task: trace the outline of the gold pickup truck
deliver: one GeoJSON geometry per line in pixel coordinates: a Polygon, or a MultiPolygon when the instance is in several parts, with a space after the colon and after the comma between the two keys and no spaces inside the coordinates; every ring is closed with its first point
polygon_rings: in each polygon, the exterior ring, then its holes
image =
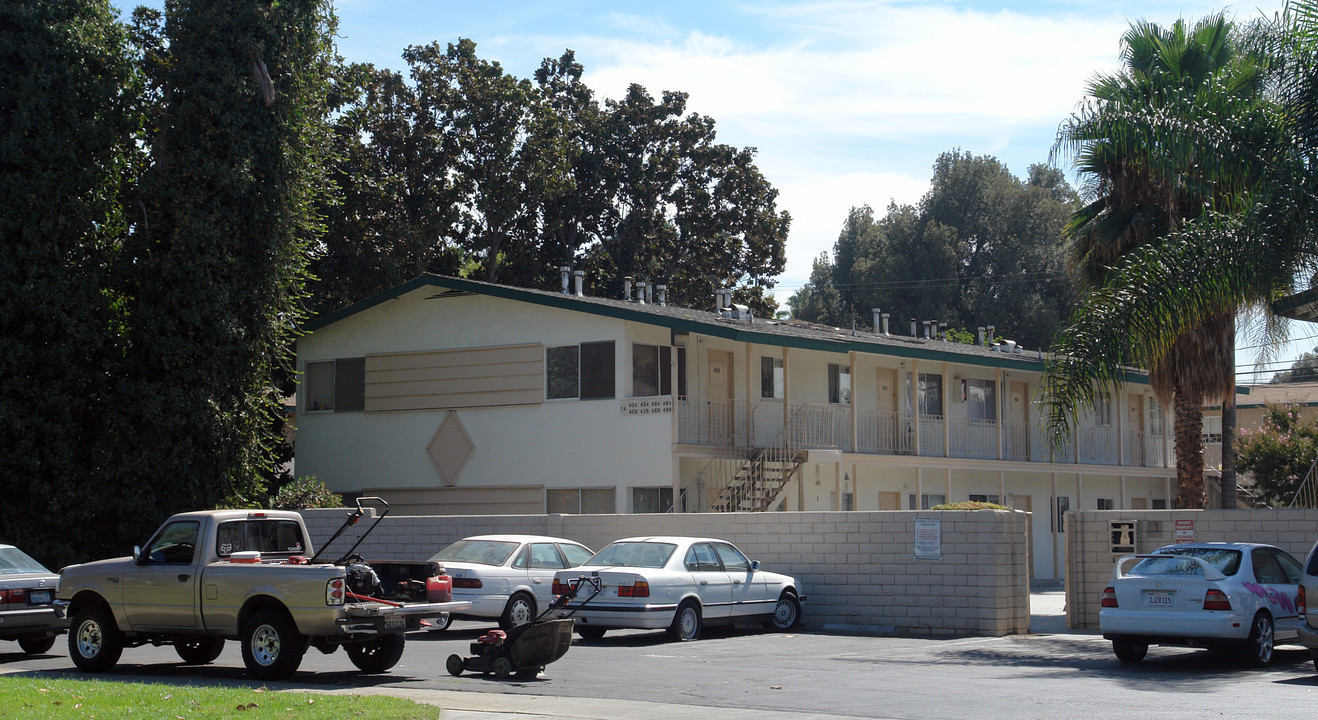
{"type": "MultiPolygon", "coordinates": [[[[135,548],[132,556],[71,566],[61,569],[57,597],[70,619],[69,649],[72,660],[82,671],[99,672],[115,666],[125,647],[172,644],[185,664],[206,664],[218,658],[225,640],[238,639],[247,671],[258,680],[282,680],[296,671],[309,645],[329,654],[342,646],[355,666],[367,673],[386,672],[401,659],[406,630],[419,629],[422,619],[447,620],[446,615],[469,606],[460,602],[411,602],[413,598],[435,597],[424,588],[436,578],[414,578],[382,588],[372,568],[351,551],[333,562],[321,561],[313,551],[301,515],[286,511],[218,510],[177,514],[167,520],[144,547],[135,548]]],[[[363,514],[360,500],[355,514],[349,514],[345,529],[363,514]]],[[[432,565],[429,572],[443,571],[432,565]]]]}

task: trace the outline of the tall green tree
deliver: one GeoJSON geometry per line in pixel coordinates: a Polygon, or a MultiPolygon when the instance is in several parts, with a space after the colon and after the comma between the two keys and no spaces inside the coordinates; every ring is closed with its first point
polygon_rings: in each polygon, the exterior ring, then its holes
{"type": "MultiPolygon", "coordinates": [[[[800,318],[840,326],[872,324],[870,308],[879,307],[893,314],[895,328],[904,328],[907,317],[948,322],[953,328],[991,325],[1026,346],[1043,346],[1051,336],[1072,299],[1072,285],[1066,274],[1062,252],[1062,229],[1075,204],[1075,196],[1059,171],[1040,165],[1032,166],[1027,180],[1018,180],[997,159],[957,151],[941,154],[935,164],[931,187],[918,206],[890,205],[884,218],[876,219],[870,207],[852,208],[839,235],[826,274],[837,303],[802,302],[800,318]]],[[[824,298],[819,267],[803,293],[824,298]]]]}
{"type": "Polygon", "coordinates": [[[122,350],[114,330],[123,317],[107,271],[115,262],[125,223],[119,193],[134,164],[134,108],[139,94],[124,31],[106,0],[20,0],[0,5],[0,187],[5,209],[0,212],[0,448],[0,491],[15,510],[0,517],[0,537],[22,542],[26,550],[53,566],[71,559],[73,547],[91,547],[110,512],[96,500],[103,490],[106,459],[96,452],[93,440],[103,428],[103,419],[115,410],[107,368],[122,350]]]}
{"type": "Polygon", "coordinates": [[[326,118],[334,20],[327,4],[316,0],[286,0],[274,4],[258,0],[178,1],[167,5],[161,34],[146,45],[164,50],[149,79],[158,96],[154,132],[147,137],[150,162],[133,204],[138,210],[116,269],[124,290],[124,355],[113,392],[120,405],[96,449],[115,460],[104,485],[120,507],[134,507],[134,513],[116,513],[121,534],[142,533],[169,511],[251,501],[263,492],[261,477],[271,471],[272,447],[281,440],[272,429],[284,406],[274,380],[279,371],[289,372],[289,346],[302,312],[307,250],[320,228],[316,202],[325,189],[326,118]]]}
{"type": "Polygon", "coordinates": [[[1272,384],[1310,382],[1318,381],[1318,348],[1314,351],[1302,353],[1292,364],[1290,368],[1276,373],[1269,382],[1272,384]]]}
{"type": "MultiPolygon", "coordinates": [[[[1072,224],[1076,265],[1087,270],[1091,288],[1054,346],[1055,356],[1045,375],[1051,404],[1050,420],[1055,437],[1063,437],[1076,406],[1092,401],[1095,392],[1120,386],[1128,363],[1149,368],[1158,395],[1175,399],[1179,503],[1185,507],[1203,507],[1199,414],[1205,398],[1234,397],[1233,326],[1238,307],[1263,305],[1289,285],[1297,267],[1294,249],[1308,231],[1293,223],[1302,186],[1300,149],[1285,137],[1286,118],[1265,94],[1271,57],[1244,51],[1231,34],[1231,25],[1218,14],[1189,27],[1180,22],[1169,29],[1137,23],[1125,37],[1125,71],[1099,79],[1090,87],[1094,99],[1062,127],[1058,146],[1075,152],[1078,166],[1092,179],[1090,202],[1072,224]],[[1265,249],[1257,243],[1282,225],[1299,231],[1265,249]]],[[[1224,502],[1233,503],[1233,489],[1224,482],[1224,502]]]]}

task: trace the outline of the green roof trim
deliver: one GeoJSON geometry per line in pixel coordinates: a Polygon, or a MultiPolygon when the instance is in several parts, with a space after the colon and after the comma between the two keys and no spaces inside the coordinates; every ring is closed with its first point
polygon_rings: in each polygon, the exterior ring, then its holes
{"type": "MultiPolygon", "coordinates": [[[[430,287],[447,289],[595,315],[667,328],[673,331],[696,333],[731,341],[844,354],[854,351],[909,359],[959,363],[976,366],[1042,372],[1043,364],[1040,359],[1003,353],[984,354],[902,346],[838,334],[837,338],[808,337],[755,330],[756,325],[741,326],[720,322],[701,320],[641,309],[659,306],[596,302],[607,298],[578,298],[573,295],[527,289],[431,274],[425,274],[385,291],[332,312],[315,316],[303,324],[300,335],[305,335],[417,290],[430,287]]],[[[1125,380],[1133,383],[1148,384],[1147,374],[1128,371],[1125,380]]]]}

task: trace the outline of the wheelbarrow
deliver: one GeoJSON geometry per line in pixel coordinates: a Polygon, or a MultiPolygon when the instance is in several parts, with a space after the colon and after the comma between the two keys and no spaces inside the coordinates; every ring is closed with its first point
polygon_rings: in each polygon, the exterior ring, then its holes
{"type": "Polygon", "coordinates": [[[464,671],[477,672],[503,679],[513,675],[520,679],[534,679],[549,664],[564,656],[572,644],[574,621],[570,616],[550,619],[551,615],[562,609],[579,591],[582,584],[591,584],[595,590],[586,603],[600,592],[598,579],[582,578],[583,582],[573,581],[570,592],[556,597],[553,603],[532,622],[514,627],[508,631],[492,630],[470,644],[471,657],[464,657],[455,653],[447,658],[446,669],[453,676],[460,676],[464,671]]]}

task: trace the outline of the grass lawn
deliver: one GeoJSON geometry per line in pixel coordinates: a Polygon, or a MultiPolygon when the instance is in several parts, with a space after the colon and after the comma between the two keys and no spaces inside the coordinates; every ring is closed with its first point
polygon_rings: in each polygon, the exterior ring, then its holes
{"type": "Polygon", "coordinates": [[[110,719],[179,720],[239,719],[244,720],[350,720],[355,717],[376,720],[436,720],[441,709],[397,698],[374,696],[330,695],[296,692],[273,692],[265,689],[206,687],[184,685],[131,683],[100,680],[82,680],[0,676],[0,715],[28,720],[110,719]]]}

